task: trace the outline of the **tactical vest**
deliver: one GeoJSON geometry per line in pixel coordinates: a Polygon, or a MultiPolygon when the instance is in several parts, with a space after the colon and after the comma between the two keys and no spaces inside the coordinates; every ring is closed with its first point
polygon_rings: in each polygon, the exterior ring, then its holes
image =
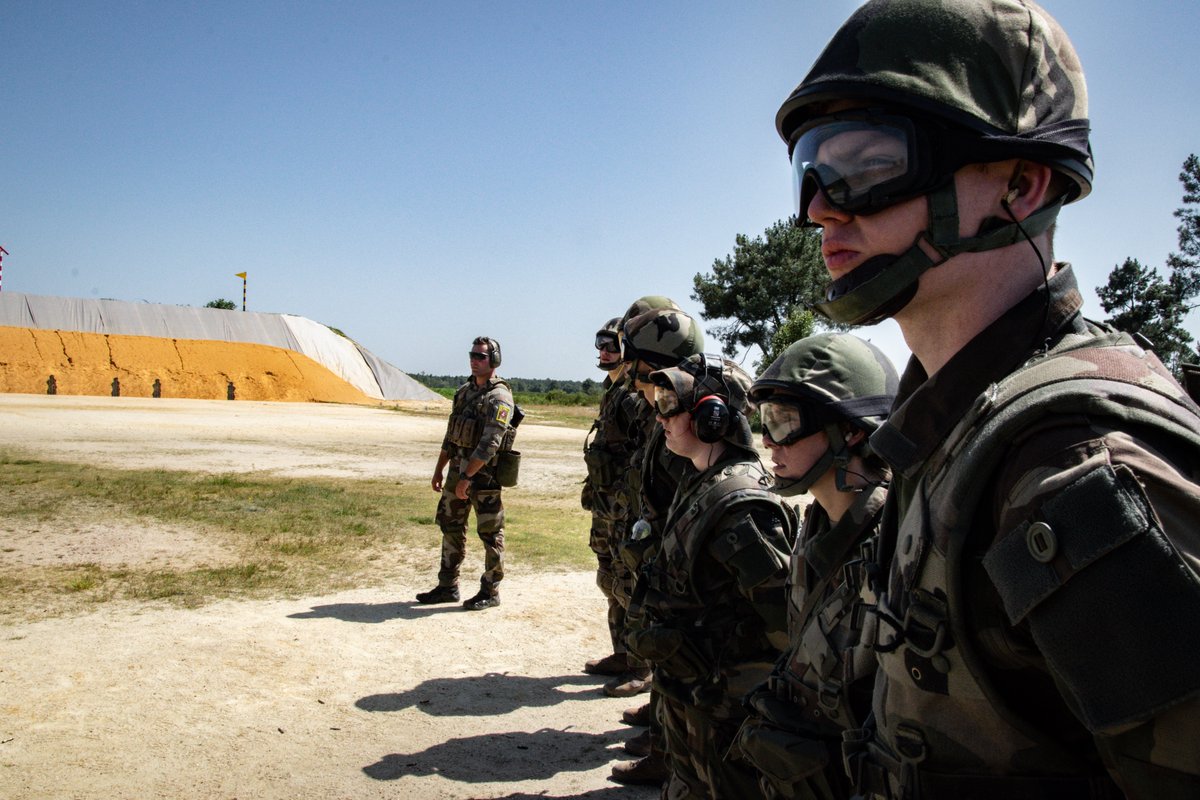
{"type": "Polygon", "coordinates": [[[482,434],[487,420],[487,398],[492,389],[500,385],[509,386],[503,378],[491,378],[483,387],[477,387],[472,380],[464,384],[456,391],[447,428],[447,441],[454,446],[463,450],[471,450],[477,445],[482,434]]]}
{"type": "Polygon", "coordinates": [[[744,527],[716,539],[708,535],[721,517],[746,504],[766,505],[776,510],[782,519],[789,521],[789,531],[795,530],[795,512],[780,496],[769,490],[770,478],[756,463],[740,462],[725,467],[704,479],[702,484],[679,499],[668,515],[658,554],[646,570],[647,602],[656,618],[668,623],[681,619],[686,620],[693,633],[702,634],[718,652],[726,650],[760,652],[767,648],[764,631],[754,630],[750,620],[738,618],[738,604],[720,602],[706,586],[696,584],[696,563],[702,553],[708,548],[726,565],[741,587],[747,590],[759,585],[786,564],[777,548],[744,527]],[[732,641],[740,637],[748,641],[732,641]]]}
{"type": "MultiPolygon", "coordinates": [[[[862,518],[863,524],[850,541],[833,545],[838,551],[828,574],[820,576],[814,584],[807,585],[805,560],[793,555],[790,599],[790,636],[792,646],[773,681],[778,681],[778,692],[798,709],[809,725],[823,734],[839,737],[842,730],[862,724],[861,712],[855,711],[847,696],[847,688],[861,679],[869,678],[876,671],[873,651],[858,645],[862,630],[864,603],[871,603],[874,599],[869,593],[864,596],[865,565],[874,562],[875,530],[886,495],[886,488],[877,487],[859,495],[843,520],[862,518]],[[841,582],[831,590],[833,579],[840,575],[841,582]]],[[[803,529],[809,542],[818,530],[812,517],[820,507],[814,504],[810,508],[803,529]]],[[[865,705],[866,688],[861,690],[861,705],[865,705]]]]}
{"type": "Polygon", "coordinates": [[[598,415],[585,439],[584,455],[589,481],[595,489],[602,491],[608,490],[621,480],[627,471],[634,443],[630,436],[630,429],[633,424],[630,412],[633,404],[627,403],[629,391],[622,383],[610,385],[602,398],[598,415]]]}
{"type": "Polygon", "coordinates": [[[983,394],[930,460],[898,529],[887,588],[881,587],[874,640],[880,661],[874,700],[875,729],[845,733],[846,765],[862,796],[898,798],[1121,798],[1093,753],[1074,752],[1020,713],[1003,695],[971,632],[964,579],[969,560],[988,550],[982,564],[1000,594],[1010,623],[1027,623],[1043,656],[1054,666],[1060,689],[1085,725],[1094,732],[1129,720],[1142,709],[1159,707],[1200,688],[1200,671],[1178,654],[1182,639],[1096,617],[1097,598],[1118,596],[1145,619],[1171,618],[1175,631],[1200,631],[1200,592],[1153,520],[1153,515],[1127,468],[1095,469],[1045,502],[1042,519],[992,545],[973,538],[973,527],[1006,446],[1034,424],[1061,416],[1080,415],[1114,421],[1117,428],[1156,429],[1187,445],[1200,464],[1200,412],[1155,359],[1122,333],[1070,334],[1046,356],[1036,357],[983,394]],[[1124,569],[1158,575],[1162,596],[1131,599],[1119,592],[1124,569]],[[1135,680],[1116,681],[1094,666],[1128,657],[1135,680]],[[1094,535],[1055,539],[1054,526],[1078,525],[1082,513],[1094,535]],[[1097,627],[1121,632],[1120,648],[1113,648],[1110,635],[1090,635],[1097,627]],[[1065,557],[1069,567],[1050,568],[1056,554],[1065,557]],[[1124,558],[1101,559],[1119,547],[1124,558]],[[1070,579],[1070,591],[1057,592],[1070,579]]]}

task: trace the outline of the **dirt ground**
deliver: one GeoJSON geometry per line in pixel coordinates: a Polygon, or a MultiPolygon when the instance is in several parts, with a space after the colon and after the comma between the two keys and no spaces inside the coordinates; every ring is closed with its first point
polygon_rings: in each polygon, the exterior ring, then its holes
{"type": "MultiPolygon", "coordinates": [[[[603,602],[591,573],[533,574],[513,564],[498,608],[479,613],[413,603],[414,592],[431,586],[433,563],[427,573],[401,575],[393,586],[295,600],[222,602],[191,611],[150,604],[105,603],[92,613],[0,626],[0,798],[586,798],[590,800],[641,800],[657,796],[655,790],[621,787],[606,780],[612,764],[627,758],[621,743],[639,731],[620,724],[620,711],[637,701],[604,698],[600,679],[581,673],[583,661],[608,652],[603,602]]],[[[444,420],[362,406],[0,394],[0,447],[37,457],[133,468],[154,467],[221,472],[260,470],[285,475],[392,476],[427,482],[444,420]]],[[[0,551],[0,562],[50,559],[126,563],[192,558],[199,542],[186,530],[99,523],[68,541],[9,528],[0,551]]],[[[563,487],[582,478],[582,431],[530,424],[521,430],[522,486],[563,487]]],[[[464,576],[478,574],[478,542],[473,537],[464,576]]]]}

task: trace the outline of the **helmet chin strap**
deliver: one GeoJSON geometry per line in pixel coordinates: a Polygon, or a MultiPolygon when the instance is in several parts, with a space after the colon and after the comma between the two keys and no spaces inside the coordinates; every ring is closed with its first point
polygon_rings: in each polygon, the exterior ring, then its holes
{"type": "Polygon", "coordinates": [[[826,302],[815,305],[816,310],[836,323],[853,325],[872,324],[897,314],[916,294],[918,278],[926,271],[963,252],[980,252],[1004,247],[1045,232],[1054,221],[1066,198],[1061,198],[1030,215],[1024,222],[1024,231],[1014,222],[985,219],[975,237],[959,238],[957,204],[954,181],[950,180],[927,195],[929,207],[929,227],[919,235],[911,247],[899,255],[881,255],[870,258],[849,274],[832,282],[828,289],[826,302]]]}
{"type": "Polygon", "coordinates": [[[836,480],[838,491],[852,491],[849,487],[845,488],[845,467],[849,464],[850,450],[844,441],[840,426],[833,424],[824,427],[829,444],[819,459],[798,478],[787,478],[776,475],[774,479],[774,491],[783,496],[793,496],[805,493],[832,467],[837,467],[836,480]]]}

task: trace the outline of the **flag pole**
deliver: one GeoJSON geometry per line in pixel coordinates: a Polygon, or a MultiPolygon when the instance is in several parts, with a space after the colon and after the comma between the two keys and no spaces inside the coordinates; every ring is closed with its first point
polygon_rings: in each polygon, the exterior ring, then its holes
{"type": "Polygon", "coordinates": [[[2,266],[3,256],[8,254],[8,251],[3,248],[3,246],[0,246],[0,290],[2,290],[2,266]]]}
{"type": "Polygon", "coordinates": [[[245,312],[246,310],[246,298],[247,294],[246,290],[247,284],[247,272],[241,272],[234,275],[243,279],[243,294],[242,311],[245,312]]]}

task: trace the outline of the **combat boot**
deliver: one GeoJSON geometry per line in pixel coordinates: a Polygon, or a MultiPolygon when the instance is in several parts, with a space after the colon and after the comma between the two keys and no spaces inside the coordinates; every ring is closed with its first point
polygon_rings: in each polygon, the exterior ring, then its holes
{"type": "Polygon", "coordinates": [[[628,785],[655,785],[660,786],[668,777],[669,771],[662,755],[656,753],[631,762],[624,762],[614,765],[610,777],[615,782],[628,785]]]}
{"type": "Polygon", "coordinates": [[[489,594],[483,591],[481,591],[474,596],[463,602],[462,607],[467,610],[477,611],[482,610],[500,605],[500,601],[498,595],[489,594]]]}
{"type": "Polygon", "coordinates": [[[646,703],[639,706],[627,709],[622,713],[621,720],[622,723],[633,726],[648,726],[651,720],[650,707],[650,703],[646,703]]]}
{"type": "Polygon", "coordinates": [[[417,602],[421,604],[432,604],[452,602],[458,602],[460,595],[457,586],[440,586],[440,585],[429,591],[418,593],[416,597],[417,602]]]}
{"type": "Polygon", "coordinates": [[[617,676],[622,674],[628,670],[630,666],[625,653],[614,653],[599,659],[591,660],[585,663],[583,671],[588,674],[617,676]]]}
{"type": "Polygon", "coordinates": [[[624,750],[634,756],[641,757],[650,755],[652,749],[651,744],[651,732],[648,728],[641,733],[626,740],[623,746],[624,750]]]}
{"type": "Polygon", "coordinates": [[[606,683],[603,688],[605,694],[611,697],[630,697],[650,690],[652,681],[650,668],[636,668],[619,675],[606,683]]]}

